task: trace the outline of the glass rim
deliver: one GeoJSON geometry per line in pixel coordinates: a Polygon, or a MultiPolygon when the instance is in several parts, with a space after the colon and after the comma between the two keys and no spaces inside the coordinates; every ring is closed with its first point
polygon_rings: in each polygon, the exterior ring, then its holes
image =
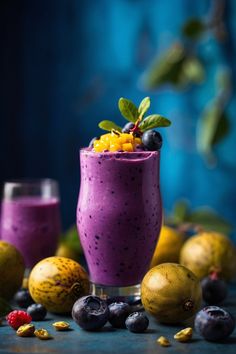
{"type": "Polygon", "coordinates": [[[92,154],[100,156],[102,155],[106,156],[111,155],[119,155],[121,156],[127,154],[132,154],[134,155],[143,154],[144,156],[149,154],[153,154],[160,155],[160,150],[150,150],[132,151],[133,152],[125,151],[108,151],[96,152],[92,150],[87,147],[83,147],[79,149],[80,154],[81,153],[85,153],[92,154]]]}
{"type": "Polygon", "coordinates": [[[49,178],[22,178],[17,179],[10,179],[3,181],[3,186],[9,185],[14,186],[20,186],[29,185],[33,186],[35,185],[52,184],[58,184],[57,180],[49,178]]]}

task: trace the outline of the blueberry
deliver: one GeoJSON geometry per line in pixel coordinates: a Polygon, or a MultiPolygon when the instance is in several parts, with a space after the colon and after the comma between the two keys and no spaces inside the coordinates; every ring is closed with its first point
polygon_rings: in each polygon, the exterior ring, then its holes
{"type": "Polygon", "coordinates": [[[89,148],[93,148],[94,144],[95,141],[100,139],[100,137],[95,137],[90,141],[89,145],[89,148]]]}
{"type": "Polygon", "coordinates": [[[17,305],[22,308],[26,308],[30,305],[34,303],[34,301],[31,296],[28,290],[27,289],[23,289],[21,290],[20,290],[15,294],[14,299],[17,305]]]}
{"type": "Polygon", "coordinates": [[[46,317],[47,311],[45,307],[43,305],[39,304],[33,304],[29,306],[26,311],[32,318],[33,321],[42,321],[46,317]]]}
{"type": "Polygon", "coordinates": [[[145,331],[148,327],[149,323],[149,321],[147,317],[144,313],[140,312],[132,312],[127,318],[125,322],[126,328],[130,331],[136,333],[141,333],[145,331]]]}
{"type": "Polygon", "coordinates": [[[103,327],[108,320],[109,316],[109,309],[105,300],[103,300],[96,296],[89,295],[82,297],[75,302],[72,309],[72,316],[75,322],[82,328],[89,331],[97,330],[103,327]]]}
{"type": "Polygon", "coordinates": [[[207,306],[197,313],[195,320],[195,328],[197,332],[203,336],[206,340],[211,341],[218,341],[227,338],[233,331],[235,327],[235,320],[233,316],[222,308],[215,306],[207,306]]]}
{"type": "Polygon", "coordinates": [[[142,140],[143,143],[146,148],[151,151],[160,150],[162,146],[162,137],[160,133],[154,130],[148,130],[143,133],[142,140]]]}
{"type": "Polygon", "coordinates": [[[202,295],[205,302],[210,305],[217,305],[221,303],[227,296],[228,288],[227,290],[227,285],[224,280],[218,278],[210,275],[210,276],[206,277],[201,281],[202,291],[202,295]]]}
{"type": "Polygon", "coordinates": [[[109,319],[108,319],[112,326],[116,328],[126,328],[125,323],[126,319],[129,315],[131,311],[131,309],[128,303],[122,302],[115,302],[109,305],[109,319]]]}
{"type": "Polygon", "coordinates": [[[135,124],[131,122],[127,122],[129,123],[126,123],[122,129],[122,132],[125,133],[129,133],[131,130],[132,129],[134,128],[135,124]]]}

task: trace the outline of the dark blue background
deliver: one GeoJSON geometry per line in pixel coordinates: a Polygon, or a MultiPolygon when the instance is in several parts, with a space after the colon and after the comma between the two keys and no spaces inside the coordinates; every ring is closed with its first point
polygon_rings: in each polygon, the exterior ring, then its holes
{"type": "Polygon", "coordinates": [[[162,132],[164,137],[164,146],[162,151],[161,172],[162,192],[165,209],[170,210],[175,200],[184,197],[190,199],[192,207],[208,205],[235,224],[236,208],[236,181],[235,123],[236,101],[234,95],[228,108],[231,123],[231,132],[228,138],[217,147],[216,152],[220,160],[216,169],[208,169],[196,151],[195,136],[198,115],[206,104],[215,94],[214,73],[219,65],[227,65],[233,69],[232,77],[235,78],[235,46],[236,24],[235,18],[236,2],[232,0],[226,1],[226,23],[230,35],[226,45],[220,45],[210,36],[206,36],[202,44],[202,52],[205,58],[207,69],[207,81],[201,88],[193,87],[188,91],[176,92],[169,89],[164,89],[153,92],[144,92],[140,84],[140,77],[156,54],[159,54],[178,38],[182,24],[190,16],[204,16],[209,9],[210,1],[173,0],[169,1],[147,0],[99,0],[95,1],[63,0],[20,1],[2,0],[0,5],[1,27],[1,96],[0,151],[1,161],[0,183],[9,178],[30,177],[49,177],[57,179],[60,184],[62,203],[63,226],[67,227],[75,221],[75,211],[79,186],[79,148],[86,145],[92,137],[100,133],[96,123],[103,119],[112,119],[123,125],[124,121],[120,116],[117,107],[117,102],[120,96],[130,98],[137,103],[145,96],[150,95],[152,102],[152,111],[160,113],[170,118],[173,122],[172,127],[162,132]]]}

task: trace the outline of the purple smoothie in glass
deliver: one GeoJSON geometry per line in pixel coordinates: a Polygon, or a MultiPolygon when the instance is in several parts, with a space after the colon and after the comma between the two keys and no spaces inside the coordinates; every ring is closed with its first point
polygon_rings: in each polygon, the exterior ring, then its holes
{"type": "Polygon", "coordinates": [[[132,286],[140,283],[143,277],[149,268],[150,263],[159,235],[162,219],[162,209],[159,185],[159,169],[160,151],[124,152],[112,152],[96,153],[87,148],[80,150],[81,181],[77,212],[77,224],[82,245],[88,265],[92,283],[108,286],[123,287],[132,286]]]}
{"type": "Polygon", "coordinates": [[[46,199],[39,197],[30,196],[28,197],[17,197],[12,200],[4,200],[2,203],[2,219],[1,231],[2,239],[12,244],[21,252],[25,259],[26,267],[31,268],[40,260],[46,257],[54,255],[56,250],[60,233],[59,199],[55,198],[50,198],[46,199]]]}

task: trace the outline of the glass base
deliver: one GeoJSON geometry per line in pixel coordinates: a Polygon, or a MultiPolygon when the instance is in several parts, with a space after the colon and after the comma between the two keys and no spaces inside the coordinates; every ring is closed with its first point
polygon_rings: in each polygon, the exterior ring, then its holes
{"type": "Polygon", "coordinates": [[[91,283],[91,291],[92,295],[95,295],[107,301],[108,305],[109,304],[113,302],[126,302],[130,304],[134,309],[138,311],[143,309],[141,301],[141,288],[140,284],[138,284],[131,286],[122,287],[108,286],[99,284],[91,283]]]}

